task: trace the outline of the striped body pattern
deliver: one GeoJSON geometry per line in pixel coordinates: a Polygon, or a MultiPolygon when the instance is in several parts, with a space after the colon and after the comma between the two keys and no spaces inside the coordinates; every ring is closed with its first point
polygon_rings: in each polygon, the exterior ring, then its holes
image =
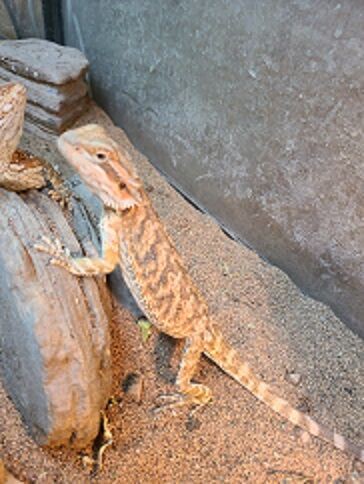
{"type": "Polygon", "coordinates": [[[268,385],[259,379],[241,359],[237,353],[227,342],[209,314],[208,305],[186,270],[182,260],[154,209],[131,162],[130,155],[121,150],[100,126],[88,125],[65,133],[60,137],[58,145],[61,152],[72,166],[76,169],[87,186],[100,198],[104,205],[104,216],[101,224],[102,254],[100,258],[73,258],[63,250],[61,244],[45,240],[43,244],[38,244],[37,248],[51,255],[53,264],[63,267],[75,275],[86,276],[109,273],[119,264],[126,282],[139,305],[151,322],[159,330],[173,337],[185,339],[185,349],[176,380],[178,392],[172,403],[179,404],[187,403],[204,404],[211,400],[211,392],[206,386],[191,382],[202,354],[206,354],[212,360],[225,372],[269,407],[292,423],[364,461],[364,451],[327,427],[317,423],[309,416],[292,407],[286,400],[275,395],[268,385]]]}
{"type": "Polygon", "coordinates": [[[22,134],[26,101],[26,90],[21,84],[13,83],[0,84],[0,187],[15,191],[21,191],[30,189],[43,187],[45,183],[42,164],[37,159],[16,151],[20,139],[22,134]]]}
{"type": "Polygon", "coordinates": [[[198,331],[200,325],[208,319],[208,306],[185,269],[180,256],[172,244],[159,218],[149,203],[145,203],[141,210],[132,209],[122,218],[120,239],[120,265],[126,281],[141,308],[151,321],[159,330],[177,338],[186,338],[195,331],[198,331]]]}

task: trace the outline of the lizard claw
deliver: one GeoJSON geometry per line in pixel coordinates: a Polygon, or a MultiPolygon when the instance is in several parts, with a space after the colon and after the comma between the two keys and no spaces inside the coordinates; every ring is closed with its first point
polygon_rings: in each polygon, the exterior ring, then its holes
{"type": "Polygon", "coordinates": [[[54,265],[67,268],[69,265],[69,261],[71,254],[68,248],[64,248],[60,240],[58,239],[52,240],[45,236],[41,236],[42,243],[38,243],[34,244],[34,248],[39,251],[47,254],[52,256],[50,263],[54,265]]]}
{"type": "Polygon", "coordinates": [[[158,413],[168,408],[172,408],[180,407],[186,405],[204,406],[212,400],[211,392],[209,388],[203,385],[194,383],[190,385],[188,389],[184,393],[163,394],[157,397],[156,405],[154,409],[154,413],[158,413]]]}
{"type": "Polygon", "coordinates": [[[179,393],[175,393],[171,394],[163,394],[158,396],[156,400],[155,405],[152,411],[155,414],[159,413],[167,409],[174,409],[181,406],[185,405],[190,402],[187,402],[185,396],[179,393]]]}
{"type": "Polygon", "coordinates": [[[185,396],[182,394],[175,392],[177,393],[165,394],[159,395],[156,400],[156,404],[157,406],[161,406],[171,404],[178,403],[185,400],[185,396]]]}
{"type": "Polygon", "coordinates": [[[52,189],[48,190],[48,194],[51,199],[56,202],[61,206],[62,209],[67,208],[71,209],[72,207],[71,194],[66,189],[62,189],[58,188],[56,189],[52,189]]]}

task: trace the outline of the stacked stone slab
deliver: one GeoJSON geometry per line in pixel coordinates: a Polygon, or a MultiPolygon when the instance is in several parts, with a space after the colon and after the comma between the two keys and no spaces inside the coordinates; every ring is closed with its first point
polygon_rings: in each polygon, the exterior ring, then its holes
{"type": "Polygon", "coordinates": [[[66,47],[41,39],[26,39],[24,40],[8,40],[0,42],[0,81],[7,81],[20,82],[26,87],[28,100],[25,116],[25,129],[41,136],[58,135],[67,129],[84,113],[88,106],[87,85],[84,78],[88,68],[88,62],[84,55],[77,49],[66,47]]]}

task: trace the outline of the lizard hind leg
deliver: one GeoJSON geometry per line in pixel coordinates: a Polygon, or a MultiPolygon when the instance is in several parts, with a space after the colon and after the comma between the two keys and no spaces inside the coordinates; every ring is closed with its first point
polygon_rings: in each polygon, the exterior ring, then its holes
{"type": "Polygon", "coordinates": [[[184,351],[176,380],[176,385],[178,390],[175,394],[165,395],[161,395],[158,399],[160,408],[181,406],[190,404],[199,405],[204,405],[210,402],[212,398],[211,390],[207,386],[200,384],[190,382],[195,372],[203,350],[202,339],[194,337],[196,338],[187,338],[185,344],[184,351]]]}
{"type": "Polygon", "coordinates": [[[192,403],[202,405],[207,403],[212,399],[212,395],[210,389],[204,385],[191,382],[196,370],[203,351],[202,341],[187,339],[185,344],[184,353],[180,365],[176,381],[176,385],[187,401],[187,403],[192,403]]]}

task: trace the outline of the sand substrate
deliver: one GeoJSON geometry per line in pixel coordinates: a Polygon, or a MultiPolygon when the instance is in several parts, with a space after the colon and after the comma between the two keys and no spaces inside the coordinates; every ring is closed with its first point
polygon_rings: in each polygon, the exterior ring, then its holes
{"type": "MultiPolygon", "coordinates": [[[[301,432],[275,414],[205,358],[195,379],[211,387],[214,395],[214,402],[193,414],[189,408],[157,414],[153,412],[156,396],[173,390],[173,381],[182,347],[155,331],[147,343],[143,343],[139,329],[129,312],[116,306],[114,317],[111,323],[114,385],[113,390],[113,404],[106,410],[115,442],[105,453],[103,470],[95,477],[90,477],[90,469],[83,466],[82,457],[89,449],[82,453],[62,448],[57,450],[40,449],[29,438],[16,411],[4,391],[0,388],[0,451],[8,468],[19,478],[38,483],[203,483],[223,483],[364,482],[363,465],[315,438],[305,439],[301,432]],[[144,386],[141,402],[137,403],[123,394],[122,383],[128,374],[136,372],[143,374],[144,386]]],[[[252,251],[228,238],[211,218],[198,211],[173,190],[146,160],[138,159],[138,168],[156,208],[182,255],[193,277],[207,298],[213,315],[228,339],[257,373],[281,395],[319,421],[332,427],[357,443],[364,442],[363,404],[364,400],[364,344],[327,307],[302,294],[283,272],[265,262],[252,251]]],[[[28,139],[22,143],[40,156],[57,157],[53,150],[36,140],[28,139]]],[[[94,106],[79,124],[92,121],[110,125],[110,120],[94,106]]],[[[128,143],[122,132],[116,129],[112,134],[123,144],[128,143]]]]}

